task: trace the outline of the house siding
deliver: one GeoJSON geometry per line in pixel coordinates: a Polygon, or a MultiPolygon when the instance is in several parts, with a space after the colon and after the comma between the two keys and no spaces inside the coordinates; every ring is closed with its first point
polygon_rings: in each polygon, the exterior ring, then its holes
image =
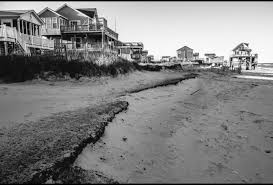
{"type": "Polygon", "coordinates": [[[41,22],[34,16],[33,12],[28,12],[30,13],[23,14],[20,19],[33,23],[39,25],[41,25],[41,22]]]}
{"type": "Polygon", "coordinates": [[[193,50],[191,50],[193,49],[183,48],[177,51],[178,59],[183,59],[181,60],[188,59],[190,60],[193,59],[193,50]]]}
{"type": "Polygon", "coordinates": [[[73,9],[69,7],[66,6],[61,9],[56,12],[62,15],[70,20],[80,20],[80,24],[82,25],[83,24],[87,24],[88,20],[88,17],[87,17],[83,15],[79,15],[79,13],[73,9]]]}

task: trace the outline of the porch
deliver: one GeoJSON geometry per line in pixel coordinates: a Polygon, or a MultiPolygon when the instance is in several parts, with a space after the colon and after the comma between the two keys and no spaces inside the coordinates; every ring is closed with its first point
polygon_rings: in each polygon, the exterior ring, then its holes
{"type": "Polygon", "coordinates": [[[30,47],[31,48],[36,48],[53,50],[54,48],[54,41],[52,40],[46,39],[39,36],[30,35],[19,32],[15,27],[11,27],[4,25],[0,25],[0,42],[4,42],[5,46],[6,44],[6,42],[12,42],[16,43],[20,45],[24,51],[24,52],[28,53],[30,47]]]}
{"type": "Polygon", "coordinates": [[[60,38],[61,39],[56,40],[55,44],[57,47],[61,45],[62,47],[66,45],[66,49],[71,50],[76,50],[97,51],[114,53],[118,53],[117,42],[118,41],[108,36],[101,33],[102,32],[98,33],[91,32],[93,33],[77,33],[71,34],[73,33],[66,34],[62,34],[60,38]]]}
{"type": "Polygon", "coordinates": [[[107,35],[107,36],[112,38],[116,40],[118,40],[118,34],[111,29],[107,27],[93,25],[91,24],[89,25],[78,25],[62,26],[60,27],[61,33],[93,33],[101,33],[107,35]]]}

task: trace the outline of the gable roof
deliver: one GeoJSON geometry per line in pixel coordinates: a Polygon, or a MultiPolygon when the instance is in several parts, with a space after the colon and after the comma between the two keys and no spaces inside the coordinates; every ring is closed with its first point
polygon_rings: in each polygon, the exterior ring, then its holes
{"type": "Polygon", "coordinates": [[[0,16],[21,16],[19,15],[24,14],[32,10],[0,10],[0,16]]]}
{"type": "Polygon", "coordinates": [[[41,24],[44,24],[43,20],[41,19],[37,13],[33,10],[1,10],[0,12],[0,16],[15,16],[20,17],[25,14],[28,13],[33,13],[34,15],[38,20],[41,24]]]}
{"type": "Polygon", "coordinates": [[[62,17],[68,20],[67,18],[62,15],[61,15],[55,11],[51,9],[48,7],[45,8],[37,14],[40,15],[46,11],[48,11],[46,10],[50,11],[58,16],[62,17]]]}
{"type": "MultiPolygon", "coordinates": [[[[65,3],[65,4],[60,7],[57,9],[56,8],[56,12],[57,12],[63,8],[66,7],[68,7],[72,9],[81,15],[85,17],[89,17],[90,16],[88,16],[80,11],[71,7],[65,3]]],[[[90,18],[91,18],[92,17],[90,17],[90,18]]]]}
{"type": "Polygon", "coordinates": [[[187,46],[184,46],[179,49],[177,51],[185,49],[192,50],[194,49],[192,49],[187,46]]]}
{"type": "Polygon", "coordinates": [[[95,8],[77,8],[79,9],[75,9],[83,13],[91,18],[96,17],[94,16],[98,16],[97,13],[97,9],[95,8]]]}
{"type": "Polygon", "coordinates": [[[249,43],[241,43],[237,45],[232,51],[234,51],[240,47],[242,45],[246,45],[248,48],[249,43]]]}

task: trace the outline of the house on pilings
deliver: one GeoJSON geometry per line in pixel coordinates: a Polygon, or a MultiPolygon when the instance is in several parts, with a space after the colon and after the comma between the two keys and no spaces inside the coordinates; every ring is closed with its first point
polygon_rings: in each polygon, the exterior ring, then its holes
{"type": "Polygon", "coordinates": [[[247,70],[254,69],[258,62],[258,54],[255,54],[251,53],[252,51],[249,47],[249,43],[241,43],[235,47],[232,51],[233,52],[229,59],[230,67],[233,68],[239,67],[244,68],[247,70]]]}
{"type": "Polygon", "coordinates": [[[49,8],[44,9],[38,14],[45,22],[42,31],[42,35],[55,40],[55,45],[63,47],[64,45],[68,49],[82,51],[101,51],[113,53],[117,54],[117,50],[116,46],[118,41],[118,34],[114,31],[108,27],[106,19],[98,16],[97,9],[95,8],[81,8],[75,9],[66,4],[64,4],[55,11],[49,8]]]}
{"type": "Polygon", "coordinates": [[[0,10],[0,55],[23,54],[30,55],[40,53],[47,50],[53,50],[54,45],[53,41],[48,39],[42,38],[41,33],[41,28],[44,23],[40,18],[37,13],[33,10],[0,10]]]}
{"type": "Polygon", "coordinates": [[[143,50],[144,46],[142,42],[118,42],[117,49],[118,47],[118,56],[125,59],[129,61],[136,62],[142,62],[143,60],[143,56],[146,56],[146,50],[143,55],[143,50]]]}

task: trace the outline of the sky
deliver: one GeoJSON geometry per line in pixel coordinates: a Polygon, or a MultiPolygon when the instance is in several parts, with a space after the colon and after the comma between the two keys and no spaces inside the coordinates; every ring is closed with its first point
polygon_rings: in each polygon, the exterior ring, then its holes
{"type": "Polygon", "coordinates": [[[273,42],[273,2],[247,1],[238,2],[234,1],[219,2],[209,1],[201,2],[203,1],[180,1],[126,1],[50,1],[0,1],[0,10],[34,9],[37,13],[46,7],[48,7],[54,10],[66,3],[75,8],[97,8],[99,17],[105,17],[108,21],[108,26],[119,33],[119,40],[125,42],[143,42],[144,48],[158,60],[162,56],[177,56],[176,50],[184,46],[187,46],[200,53],[200,57],[204,57],[204,53],[214,53],[219,56],[224,56],[227,61],[232,49],[242,42],[247,42],[254,53],[258,53],[258,62],[265,63],[273,63],[273,48],[271,45],[273,42]]]}

